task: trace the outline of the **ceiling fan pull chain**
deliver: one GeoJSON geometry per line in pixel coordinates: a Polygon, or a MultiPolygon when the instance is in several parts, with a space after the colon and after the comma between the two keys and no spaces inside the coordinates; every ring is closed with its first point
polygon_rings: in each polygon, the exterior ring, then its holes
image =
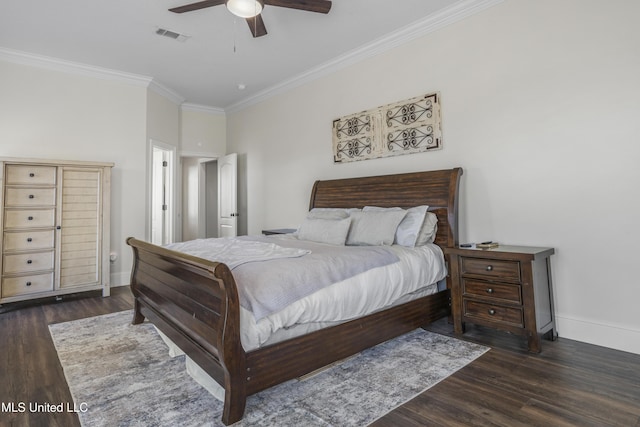
{"type": "Polygon", "coordinates": [[[233,40],[233,49],[234,55],[236,52],[236,43],[237,23],[237,19],[234,18],[234,23],[233,40]]]}

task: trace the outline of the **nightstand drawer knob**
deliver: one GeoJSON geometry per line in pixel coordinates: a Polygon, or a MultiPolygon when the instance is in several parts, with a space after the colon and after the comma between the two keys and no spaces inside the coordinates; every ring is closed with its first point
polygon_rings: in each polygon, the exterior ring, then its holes
{"type": "Polygon", "coordinates": [[[496,313],[497,312],[493,309],[489,309],[488,311],[489,315],[495,315],[496,313]]]}
{"type": "Polygon", "coordinates": [[[488,265],[487,267],[486,265],[486,271],[491,271],[493,270],[493,266],[492,265],[488,265]]]}
{"type": "Polygon", "coordinates": [[[494,290],[491,288],[489,288],[485,291],[490,294],[494,293],[494,290]]]}

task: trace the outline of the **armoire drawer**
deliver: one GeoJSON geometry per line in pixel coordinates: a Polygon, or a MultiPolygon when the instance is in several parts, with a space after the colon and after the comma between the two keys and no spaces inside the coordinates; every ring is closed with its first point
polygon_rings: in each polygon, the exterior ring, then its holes
{"type": "Polygon", "coordinates": [[[42,252],[25,253],[15,254],[4,254],[3,271],[4,274],[14,274],[27,273],[37,271],[52,270],[54,265],[54,251],[46,251],[42,252]]]}
{"type": "Polygon", "coordinates": [[[55,224],[55,211],[54,207],[49,209],[9,209],[5,210],[5,230],[32,228],[38,228],[53,227],[55,224]]]}
{"type": "Polygon", "coordinates": [[[7,185],[55,185],[57,168],[52,166],[28,165],[6,165],[6,181],[7,185]]]}
{"type": "Polygon", "coordinates": [[[4,232],[4,243],[3,247],[4,251],[24,251],[40,249],[54,249],[55,237],[54,230],[45,230],[43,231],[31,231],[9,232],[4,232]]]}
{"type": "Polygon", "coordinates": [[[2,291],[1,295],[3,298],[49,291],[53,291],[53,273],[48,273],[46,274],[33,275],[27,276],[11,277],[2,279],[2,291]]]}
{"type": "Polygon", "coordinates": [[[54,206],[56,203],[56,193],[55,188],[19,188],[7,187],[5,193],[5,206],[9,207],[48,206],[54,206]]]}

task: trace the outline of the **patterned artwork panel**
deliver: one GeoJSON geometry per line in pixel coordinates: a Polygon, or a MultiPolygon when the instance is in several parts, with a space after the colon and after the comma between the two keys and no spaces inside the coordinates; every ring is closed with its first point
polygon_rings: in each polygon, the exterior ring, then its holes
{"type": "Polygon", "coordinates": [[[441,148],[442,144],[439,95],[434,93],[350,115],[334,120],[332,129],[334,162],[343,163],[361,160],[422,152],[441,148]]]}

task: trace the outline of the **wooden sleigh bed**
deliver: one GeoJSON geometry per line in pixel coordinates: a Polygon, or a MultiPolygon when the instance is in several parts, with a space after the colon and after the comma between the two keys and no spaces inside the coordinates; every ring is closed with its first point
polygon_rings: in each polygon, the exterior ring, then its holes
{"type": "MultiPolygon", "coordinates": [[[[449,289],[350,321],[301,336],[247,352],[242,347],[240,337],[240,307],[238,291],[232,273],[225,264],[210,261],[173,251],[129,237],[126,242],[133,248],[134,260],[130,285],[135,298],[134,324],[139,324],[147,318],[225,389],[222,422],[227,425],[237,422],[242,418],[248,396],[275,385],[300,376],[442,318],[450,313],[449,289]]],[[[336,208],[372,206],[408,208],[425,204],[439,217],[435,243],[442,247],[458,245],[458,189],[462,168],[446,170],[346,179],[316,181],[311,192],[310,208],[336,208]]]]}

